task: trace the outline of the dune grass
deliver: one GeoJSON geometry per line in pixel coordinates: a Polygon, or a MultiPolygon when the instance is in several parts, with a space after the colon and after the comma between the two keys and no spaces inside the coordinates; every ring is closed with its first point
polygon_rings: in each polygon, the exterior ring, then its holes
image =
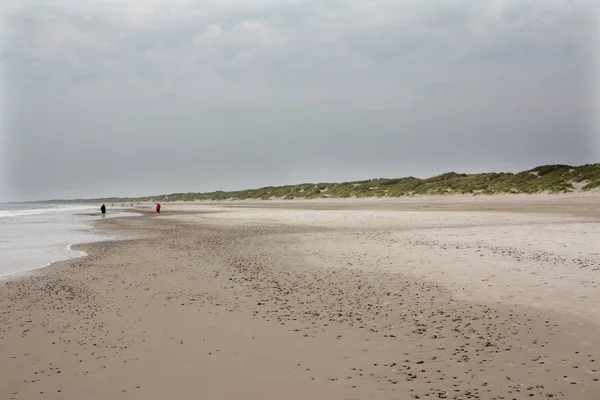
{"type": "Polygon", "coordinates": [[[85,200],[90,201],[110,203],[134,203],[152,201],[201,201],[291,199],[394,197],[429,195],[471,194],[476,195],[509,194],[565,193],[577,190],[587,191],[600,188],[600,163],[577,166],[561,165],[545,165],[517,173],[495,173],[465,174],[450,172],[424,179],[409,177],[390,179],[376,179],[338,183],[310,183],[234,191],[218,191],[207,193],[176,193],[165,195],[131,198],[112,198],[85,200]]]}

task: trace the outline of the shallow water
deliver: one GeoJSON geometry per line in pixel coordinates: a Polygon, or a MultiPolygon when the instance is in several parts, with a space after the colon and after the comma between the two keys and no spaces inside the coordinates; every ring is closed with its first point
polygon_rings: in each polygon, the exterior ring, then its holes
{"type": "MultiPolygon", "coordinates": [[[[22,274],[28,271],[45,266],[53,262],[64,260],[81,256],[86,254],[69,249],[74,244],[110,240],[115,237],[97,235],[91,232],[92,222],[101,218],[99,206],[81,205],[42,205],[20,204],[0,204],[0,279],[22,274]]],[[[122,211],[112,212],[110,208],[106,218],[133,216],[140,215],[133,212],[122,211]]]]}

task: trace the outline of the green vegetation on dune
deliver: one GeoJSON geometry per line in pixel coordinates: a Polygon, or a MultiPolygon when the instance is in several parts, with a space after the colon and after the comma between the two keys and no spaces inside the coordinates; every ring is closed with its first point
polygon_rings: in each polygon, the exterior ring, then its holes
{"type": "Polygon", "coordinates": [[[151,201],[200,201],[290,199],[390,197],[430,195],[441,195],[464,194],[482,195],[503,194],[564,193],[580,190],[586,191],[600,188],[600,164],[590,164],[575,167],[566,165],[545,165],[517,173],[499,173],[463,174],[451,172],[424,179],[409,177],[394,179],[374,179],[354,182],[303,184],[225,192],[219,191],[208,193],[185,193],[135,198],[110,198],[92,200],[110,203],[133,203],[151,201]]]}

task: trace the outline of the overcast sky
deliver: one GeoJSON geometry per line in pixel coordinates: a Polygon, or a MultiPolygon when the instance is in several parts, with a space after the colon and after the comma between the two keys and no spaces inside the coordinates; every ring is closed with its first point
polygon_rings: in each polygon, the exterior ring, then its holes
{"type": "Polygon", "coordinates": [[[138,195],[248,188],[269,185],[361,179],[379,177],[428,176],[443,172],[517,171],[548,163],[581,164],[600,161],[600,139],[594,115],[598,113],[598,20],[595,0],[413,0],[3,0],[0,9],[5,21],[0,21],[0,141],[3,180],[0,201],[15,200],[138,195]]]}

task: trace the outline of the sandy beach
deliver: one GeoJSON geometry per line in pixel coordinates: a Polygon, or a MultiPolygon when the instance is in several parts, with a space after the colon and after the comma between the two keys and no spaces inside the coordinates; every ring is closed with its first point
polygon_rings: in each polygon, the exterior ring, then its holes
{"type": "Polygon", "coordinates": [[[466,197],[401,200],[364,200],[164,204],[160,216],[147,209],[142,217],[98,220],[97,232],[122,235],[123,240],[77,246],[89,256],[54,264],[27,277],[0,282],[0,399],[9,399],[354,399],[538,399],[599,400],[600,390],[600,195],[466,197]]]}

